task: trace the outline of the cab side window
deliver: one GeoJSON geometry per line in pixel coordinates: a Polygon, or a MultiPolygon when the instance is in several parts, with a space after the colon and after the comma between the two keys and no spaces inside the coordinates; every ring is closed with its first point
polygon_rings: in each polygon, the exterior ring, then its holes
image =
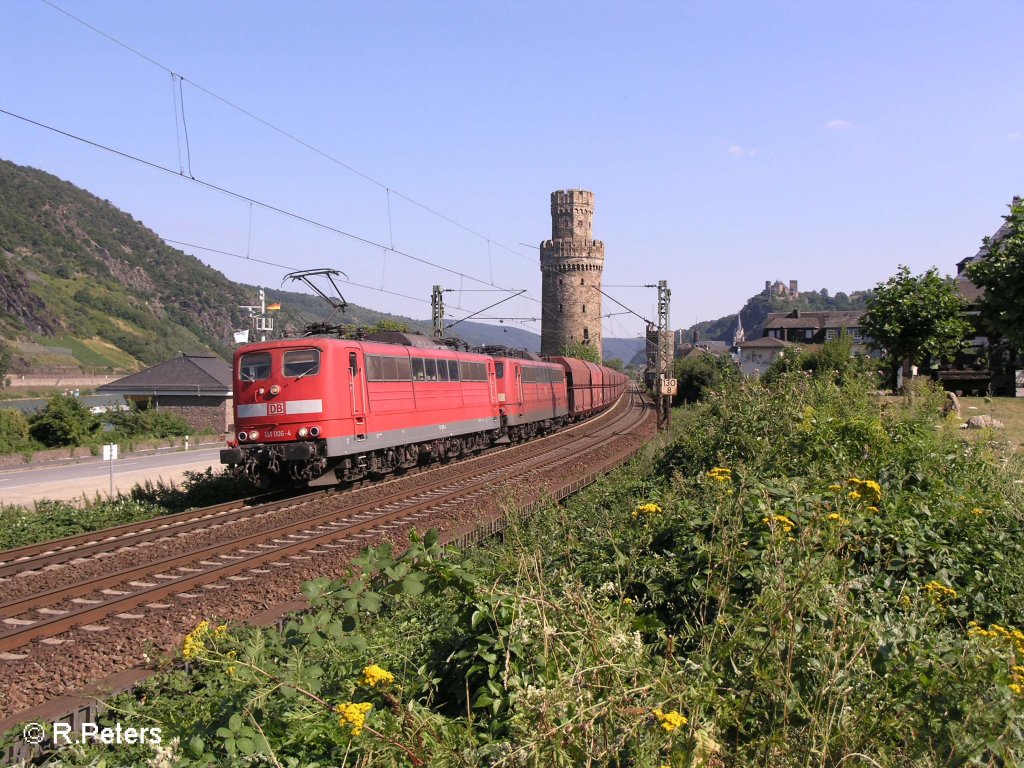
{"type": "Polygon", "coordinates": [[[287,377],[303,377],[317,375],[319,371],[320,361],[320,352],[316,349],[307,349],[303,350],[293,350],[285,352],[283,358],[283,374],[287,377]]]}
{"type": "Polygon", "coordinates": [[[270,353],[261,353],[242,354],[239,361],[239,376],[240,380],[249,382],[266,379],[270,376],[271,366],[271,357],[270,353]]]}

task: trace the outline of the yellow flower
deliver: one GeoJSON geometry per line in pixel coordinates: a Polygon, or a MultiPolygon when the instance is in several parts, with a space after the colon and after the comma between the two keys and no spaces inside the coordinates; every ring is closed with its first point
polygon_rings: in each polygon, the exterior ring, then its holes
{"type": "Polygon", "coordinates": [[[658,504],[651,502],[642,504],[638,504],[631,514],[634,519],[636,519],[642,516],[649,516],[661,513],[663,510],[658,504]]]}
{"type": "Polygon", "coordinates": [[[633,604],[633,600],[629,597],[625,597],[622,602],[626,605],[631,605],[633,604]]]}
{"type": "Polygon", "coordinates": [[[842,490],[842,485],[838,484],[832,484],[828,486],[828,490],[833,491],[838,491],[842,490]]]}
{"type": "Polygon", "coordinates": [[[191,633],[186,636],[183,643],[182,655],[184,659],[191,660],[199,657],[205,649],[205,639],[209,632],[209,622],[206,620],[202,620],[191,633]]]}
{"type": "Polygon", "coordinates": [[[873,480],[864,480],[861,485],[862,489],[866,489],[868,495],[872,496],[875,502],[879,501],[883,495],[879,484],[873,480]]]}
{"type": "Polygon", "coordinates": [[[875,506],[866,506],[866,511],[870,512],[875,513],[879,512],[879,508],[875,506]]]}
{"type": "Polygon", "coordinates": [[[394,676],[389,672],[377,665],[373,664],[366,667],[363,671],[363,675],[359,681],[359,685],[372,688],[392,684],[394,681],[394,676]]]}
{"type": "Polygon", "coordinates": [[[212,634],[215,639],[221,639],[227,635],[228,628],[227,624],[223,624],[218,626],[214,629],[212,634]]]}
{"type": "Polygon", "coordinates": [[[654,709],[653,714],[664,731],[671,733],[688,723],[688,719],[676,711],[663,712],[661,709],[654,709]]]}
{"type": "Polygon", "coordinates": [[[763,522],[770,527],[780,527],[785,534],[790,534],[795,527],[795,523],[785,515],[773,515],[769,517],[763,518],[763,522]]]}
{"type": "Polygon", "coordinates": [[[985,510],[981,508],[976,507],[971,510],[972,514],[976,516],[982,516],[985,514],[985,510]]]}
{"type": "Polygon", "coordinates": [[[713,469],[707,472],[707,477],[720,483],[728,482],[732,480],[731,470],[729,468],[719,467],[714,467],[713,469]]]}
{"type": "Polygon", "coordinates": [[[850,491],[847,495],[850,500],[855,501],[859,500],[861,498],[861,494],[855,490],[854,491],[850,491]]]}
{"type": "Polygon", "coordinates": [[[1024,687],[1017,683],[1012,683],[1007,686],[1014,694],[1021,695],[1024,691],[1024,687]]]}
{"type": "Polygon", "coordinates": [[[338,724],[342,727],[350,727],[352,736],[359,736],[365,724],[366,718],[373,705],[370,703],[357,703],[348,702],[336,705],[335,710],[340,716],[338,718],[338,724]]]}
{"type": "Polygon", "coordinates": [[[926,592],[935,604],[940,604],[947,600],[955,600],[958,596],[956,590],[946,586],[935,580],[933,580],[924,585],[926,592]]]}

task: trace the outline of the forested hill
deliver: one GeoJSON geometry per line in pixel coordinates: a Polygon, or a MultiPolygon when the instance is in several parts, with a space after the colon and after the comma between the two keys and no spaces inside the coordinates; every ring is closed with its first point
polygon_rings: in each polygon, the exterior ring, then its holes
{"type": "MultiPolygon", "coordinates": [[[[235,283],[195,258],[171,247],[142,223],[110,203],[48,173],[0,160],[0,339],[0,356],[10,354],[10,373],[120,372],[133,370],[172,358],[180,352],[213,351],[230,359],[233,332],[248,326],[239,306],[254,304],[256,288],[235,283]]],[[[282,303],[277,327],[300,330],[308,322],[325,319],[326,307],[318,298],[306,294],[267,290],[268,300],[282,303]]],[[[494,344],[539,349],[539,336],[524,330],[462,322],[456,331],[471,344],[494,344]]],[[[351,304],[340,321],[354,325],[371,325],[384,318],[406,323],[412,330],[429,333],[429,323],[389,315],[351,304]]]]}
{"type": "MultiPolygon", "coordinates": [[[[863,310],[870,291],[856,291],[850,294],[839,292],[830,296],[826,288],[819,291],[801,292],[797,297],[770,295],[764,291],[749,298],[739,312],[747,339],[761,337],[768,314],[772,312],[787,312],[794,309],[820,311],[863,310]]],[[[700,322],[684,331],[685,338],[690,341],[696,329],[700,340],[710,341],[715,340],[731,343],[736,329],[737,314],[732,314],[713,320],[700,322]]]]}

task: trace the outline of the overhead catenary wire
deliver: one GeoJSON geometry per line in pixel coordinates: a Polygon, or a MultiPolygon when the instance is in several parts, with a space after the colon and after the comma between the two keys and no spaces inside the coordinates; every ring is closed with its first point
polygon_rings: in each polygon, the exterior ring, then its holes
{"type": "MultiPolygon", "coordinates": [[[[286,265],[262,259],[254,259],[237,253],[168,238],[161,238],[168,243],[184,247],[246,260],[289,271],[294,271],[294,265],[286,265]]],[[[345,279],[338,277],[337,280],[354,286],[411,300],[426,304],[431,304],[428,300],[422,298],[356,282],[346,278],[345,279]]]]}
{"type": "MultiPolygon", "coordinates": [[[[185,77],[161,62],[68,11],[51,0],[40,0],[46,5],[152,65],[169,73],[173,83],[177,81],[175,104],[175,119],[177,132],[179,104],[181,110],[180,119],[185,137],[187,173],[181,159],[180,134],[178,134],[179,169],[176,175],[187,178],[207,188],[249,203],[251,224],[251,206],[256,205],[293,219],[360,242],[381,247],[384,253],[385,265],[387,251],[441,270],[478,283],[497,286],[493,277],[492,244],[528,262],[534,262],[515,249],[499,242],[382,182],[197,82],[185,77]],[[195,177],[192,170],[190,143],[183,99],[183,85],[186,80],[198,90],[312,152],[365,180],[385,190],[387,202],[388,230],[389,245],[384,245],[289,210],[264,202],[241,193],[195,177]],[[394,247],[391,201],[392,194],[432,215],[485,241],[488,249],[490,280],[475,277],[430,261],[394,247]]],[[[1,109],[0,112],[146,165],[170,173],[175,173],[159,163],[155,163],[1,109]]],[[[645,322],[651,322],[602,291],[600,293],[645,322]]],[[[526,292],[524,298],[542,306],[542,314],[553,315],[552,311],[543,307],[543,302],[526,292]]],[[[520,243],[532,248],[536,246],[520,243]]]]}
{"type": "MultiPolygon", "coordinates": [[[[385,253],[389,251],[410,259],[478,283],[497,286],[493,277],[492,244],[528,262],[534,261],[516,250],[479,232],[350,165],[331,154],[195,81],[187,78],[163,63],[70,12],[51,0],[40,0],[46,5],[152,65],[169,73],[177,82],[176,114],[180,103],[182,125],[185,135],[188,175],[181,166],[177,175],[191,179],[205,187],[246,201],[300,221],[367,244],[381,246],[385,253]],[[190,144],[183,100],[183,85],[186,80],[196,89],[288,139],[370,183],[382,188],[386,192],[389,244],[385,246],[302,215],[260,201],[242,194],[196,178],[192,172],[190,144]],[[491,280],[484,280],[412,255],[394,247],[391,201],[392,194],[436,217],[486,242],[491,280]]],[[[33,121],[27,120],[35,124],[167,172],[173,172],[163,166],[33,121]]],[[[554,315],[552,311],[543,307],[543,302],[526,292],[524,298],[541,306],[542,314],[554,315]]],[[[629,312],[645,322],[651,322],[630,309],[629,312]]],[[[608,296],[608,298],[628,310],[622,303],[608,296]]],[[[519,243],[527,247],[538,248],[534,245],[519,243]]],[[[180,136],[178,145],[180,167],[180,136]]],[[[9,112],[4,112],[15,117],[22,117],[9,112]]]]}
{"type": "Polygon", "coordinates": [[[0,113],[96,148],[199,185],[208,189],[262,208],[292,219],[373,247],[377,247],[411,260],[478,283],[498,288],[503,288],[497,284],[436,263],[410,253],[344,230],[340,228],[250,196],[246,194],[188,175],[183,176],[171,168],[50,125],[1,108],[0,113]]]}
{"type": "MultiPolygon", "coordinates": [[[[179,99],[181,92],[181,83],[187,79],[192,86],[227,106],[256,121],[267,128],[292,141],[363,179],[386,190],[389,198],[392,194],[436,217],[474,236],[493,243],[500,248],[528,261],[533,261],[507,245],[502,244],[419,201],[392,188],[387,184],[372,177],[327,152],[226,98],[195,81],[178,74],[168,66],[79,17],[71,13],[51,0],[41,0],[41,2],[151,64],[179,78],[179,99]]],[[[188,140],[186,127],[186,145],[188,140]]]]}

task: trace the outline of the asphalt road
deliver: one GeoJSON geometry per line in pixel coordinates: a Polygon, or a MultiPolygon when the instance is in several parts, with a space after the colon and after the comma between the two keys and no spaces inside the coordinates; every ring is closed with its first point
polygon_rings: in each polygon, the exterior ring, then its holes
{"type": "MultiPolygon", "coordinates": [[[[107,497],[111,490],[111,463],[96,457],[73,463],[42,463],[0,470],[0,503],[32,507],[40,499],[75,501],[85,498],[107,497]]],[[[220,468],[219,453],[222,446],[218,445],[185,451],[176,450],[151,454],[125,454],[113,462],[113,493],[128,492],[134,485],[144,483],[147,479],[152,481],[179,482],[187,471],[204,471],[207,467],[220,468]]]]}

